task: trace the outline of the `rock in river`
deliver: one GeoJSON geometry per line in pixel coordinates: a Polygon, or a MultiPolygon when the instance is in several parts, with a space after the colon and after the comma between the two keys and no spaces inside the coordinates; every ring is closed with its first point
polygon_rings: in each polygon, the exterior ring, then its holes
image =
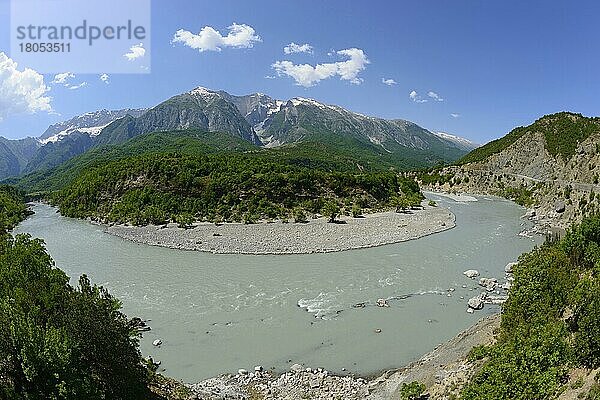
{"type": "Polygon", "coordinates": [[[478,310],[483,309],[484,305],[484,303],[480,296],[476,296],[468,300],[468,306],[473,309],[476,310],[478,310]]]}
{"type": "Polygon", "coordinates": [[[513,269],[517,264],[518,266],[518,262],[509,262],[505,267],[505,272],[508,273],[513,273],[513,269]]]}
{"type": "Polygon", "coordinates": [[[479,276],[479,272],[476,270],[470,269],[472,270],[468,270],[463,273],[465,276],[471,279],[475,279],[474,278],[479,276]]]}

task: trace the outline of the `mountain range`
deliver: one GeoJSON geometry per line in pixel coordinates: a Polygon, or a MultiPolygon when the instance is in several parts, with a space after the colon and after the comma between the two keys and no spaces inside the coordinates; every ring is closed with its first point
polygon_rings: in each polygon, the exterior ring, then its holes
{"type": "Polygon", "coordinates": [[[285,101],[274,99],[261,93],[240,96],[199,87],[175,96],[149,109],[101,110],[87,113],[50,126],[40,137],[17,140],[0,139],[0,179],[52,168],[96,146],[119,144],[139,135],[154,132],[196,129],[212,132],[222,132],[242,139],[255,145],[268,148],[310,141],[323,141],[331,143],[352,141],[354,149],[368,149],[388,158],[392,158],[399,168],[423,167],[455,161],[478,146],[468,140],[444,133],[430,131],[412,122],[400,119],[389,120],[362,115],[334,105],[328,105],[312,99],[298,97],[285,101]]]}

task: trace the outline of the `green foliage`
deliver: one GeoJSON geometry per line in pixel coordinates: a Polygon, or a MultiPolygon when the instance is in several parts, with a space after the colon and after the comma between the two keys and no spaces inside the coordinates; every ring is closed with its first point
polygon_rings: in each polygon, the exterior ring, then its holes
{"type": "Polygon", "coordinates": [[[0,236],[11,230],[29,214],[26,206],[24,203],[24,194],[19,190],[13,187],[5,185],[0,185],[0,236]]]}
{"type": "MultiPolygon", "coordinates": [[[[0,237],[0,399],[58,399],[101,399],[112,400],[149,398],[148,383],[150,376],[138,349],[139,336],[135,326],[120,310],[121,304],[102,287],[92,286],[86,276],[81,277],[76,288],[69,285],[69,278],[55,266],[40,240],[24,235],[13,237],[5,231],[0,237]]],[[[0,191],[0,221],[10,228],[24,218],[26,211],[22,195],[14,189],[2,187],[0,191]]]]}
{"type": "Polygon", "coordinates": [[[417,381],[414,381],[410,383],[403,383],[400,392],[400,396],[402,400],[415,400],[420,399],[426,388],[424,384],[417,381]]]}
{"type": "Polygon", "coordinates": [[[429,200],[428,203],[429,206],[433,207],[437,207],[437,203],[435,201],[431,200],[429,200]]]}
{"type": "Polygon", "coordinates": [[[600,384],[596,383],[594,383],[590,389],[590,390],[585,398],[585,400],[600,400],[600,384]]]}
{"type": "Polygon", "coordinates": [[[327,200],[323,206],[322,211],[321,209],[322,214],[328,218],[330,223],[336,222],[335,221],[338,216],[340,212],[340,208],[337,202],[333,200],[327,200]]]}
{"type": "Polygon", "coordinates": [[[262,219],[287,219],[294,209],[299,208],[311,213],[321,212],[326,198],[339,205],[357,198],[370,209],[387,208],[391,198],[401,192],[410,198],[413,204],[421,200],[418,184],[410,179],[399,177],[394,172],[358,172],[330,171],[299,166],[297,160],[273,157],[271,153],[253,152],[248,153],[219,153],[193,156],[180,154],[150,154],[127,158],[86,170],[68,186],[56,194],[53,201],[58,203],[62,215],[81,218],[89,217],[136,225],[161,224],[191,216],[196,220],[211,221],[220,220],[252,223],[262,219]]]}
{"type": "Polygon", "coordinates": [[[514,201],[518,204],[525,207],[531,207],[534,203],[533,194],[533,190],[529,189],[523,185],[517,188],[508,186],[500,190],[499,195],[506,198],[514,201]]]}
{"type": "Polygon", "coordinates": [[[452,173],[442,173],[441,175],[439,170],[432,170],[428,171],[424,171],[417,174],[417,179],[422,182],[423,185],[442,185],[450,182],[453,180],[454,174],[452,173]]]}
{"type": "Polygon", "coordinates": [[[480,147],[475,149],[462,158],[456,163],[459,165],[487,160],[486,159],[492,155],[501,152],[522,137],[528,131],[528,127],[519,127],[514,129],[506,135],[501,138],[492,141],[480,147]]]}
{"type": "Polygon", "coordinates": [[[308,222],[308,220],[306,214],[302,208],[301,207],[297,207],[293,210],[294,222],[299,223],[304,223],[308,222]]]}
{"type": "Polygon", "coordinates": [[[475,347],[471,349],[468,355],[468,360],[472,362],[474,361],[481,360],[488,356],[490,352],[490,348],[487,346],[481,345],[475,347]]]}
{"type": "Polygon", "coordinates": [[[577,145],[594,133],[600,132],[600,118],[589,118],[578,114],[567,112],[562,112],[554,114],[547,115],[539,119],[532,124],[526,127],[519,127],[514,129],[508,134],[501,138],[490,142],[485,145],[474,150],[458,161],[458,164],[463,164],[482,161],[487,159],[491,155],[501,152],[519,139],[528,132],[538,132],[543,134],[545,139],[545,146],[549,153],[554,156],[560,155],[567,160],[571,158],[575,153],[577,145]]]}
{"type": "Polygon", "coordinates": [[[23,235],[15,237],[5,236],[0,245],[0,393],[9,398],[48,399],[145,399],[148,394],[147,387],[149,376],[138,350],[138,335],[131,323],[120,311],[120,303],[101,288],[91,285],[86,276],[81,277],[77,288],[71,287],[65,274],[54,266],[41,241],[23,235]]]}
{"type": "Polygon", "coordinates": [[[355,203],[352,205],[351,212],[351,213],[354,218],[358,218],[362,216],[362,212],[363,212],[362,208],[359,204],[355,203]]]}
{"type": "Polygon", "coordinates": [[[592,369],[600,367],[600,215],[584,219],[581,224],[570,229],[562,240],[549,242],[520,258],[514,270],[514,282],[509,298],[503,307],[502,321],[498,342],[483,352],[479,349],[473,349],[472,357],[485,356],[486,360],[481,370],[464,389],[462,394],[464,399],[551,399],[557,391],[569,367],[587,367],[592,369]]]}

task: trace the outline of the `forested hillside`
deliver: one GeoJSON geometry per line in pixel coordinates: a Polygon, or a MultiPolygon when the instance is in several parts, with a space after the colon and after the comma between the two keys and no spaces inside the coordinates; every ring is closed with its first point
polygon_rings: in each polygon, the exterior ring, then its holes
{"type": "Polygon", "coordinates": [[[120,301],[109,294],[107,290],[92,284],[85,275],[80,277],[76,286],[72,286],[67,275],[56,266],[44,247],[43,241],[26,235],[11,236],[7,231],[25,218],[28,212],[21,191],[2,185],[0,194],[0,399],[13,400],[81,399],[92,400],[161,400],[165,394],[170,399],[178,399],[187,392],[182,386],[155,373],[157,368],[151,361],[143,358],[139,350],[140,328],[144,323],[138,318],[131,319],[122,313],[120,301]]]}
{"type": "MultiPolygon", "coordinates": [[[[497,344],[487,348],[477,348],[472,351],[472,358],[486,360],[481,370],[464,390],[462,398],[466,400],[515,400],[546,399],[553,398],[562,390],[568,389],[565,383],[569,381],[568,371],[577,368],[586,368],[593,370],[600,367],[600,216],[584,219],[581,225],[573,227],[562,240],[549,242],[531,252],[520,257],[518,265],[514,269],[514,284],[507,302],[503,307],[501,329],[497,344]]],[[[600,385],[596,382],[585,399],[594,400],[600,397],[600,385]]],[[[570,382],[570,386],[576,386],[577,382],[570,382]]]]}
{"type": "Polygon", "coordinates": [[[332,210],[344,209],[348,212],[353,208],[374,210],[410,202],[404,207],[421,202],[418,185],[413,181],[400,178],[393,172],[361,172],[333,171],[301,165],[298,159],[273,156],[272,152],[242,153],[236,152],[199,155],[185,155],[177,153],[148,154],[123,159],[89,169],[53,197],[63,215],[81,218],[90,217],[110,221],[140,225],[176,221],[186,225],[194,221],[243,221],[249,223],[264,219],[287,219],[293,217],[304,220],[303,215],[320,213],[330,215],[332,210]]]}

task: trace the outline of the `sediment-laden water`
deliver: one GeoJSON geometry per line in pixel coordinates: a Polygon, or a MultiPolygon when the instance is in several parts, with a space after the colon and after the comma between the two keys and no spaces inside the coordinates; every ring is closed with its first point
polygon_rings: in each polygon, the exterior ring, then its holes
{"type": "Polygon", "coordinates": [[[168,375],[190,381],[260,365],[278,370],[286,369],[295,362],[339,372],[344,368],[353,373],[369,374],[408,363],[498,308],[490,306],[472,315],[465,312],[467,299],[479,293],[480,287],[461,273],[467,269],[478,269],[483,276],[503,279],[505,265],[541,241],[516,235],[529,224],[519,218],[525,211],[514,203],[494,198],[481,198],[476,202],[462,203],[429,194],[441,206],[449,208],[456,216],[457,226],[453,229],[416,240],[373,248],[326,254],[261,256],[212,254],[168,249],[133,243],[104,233],[103,228],[86,222],[62,217],[51,207],[39,204],[34,207],[35,214],[16,228],[16,234],[25,232],[45,240],[49,251],[59,266],[74,279],[85,273],[121,300],[126,314],[150,320],[151,331],[145,334],[141,346],[143,353],[161,361],[168,375]],[[388,299],[389,307],[381,308],[374,305],[379,298],[388,299]],[[164,343],[159,349],[151,344],[158,337],[164,343]],[[365,303],[365,308],[353,308],[356,303],[365,303]]]}

